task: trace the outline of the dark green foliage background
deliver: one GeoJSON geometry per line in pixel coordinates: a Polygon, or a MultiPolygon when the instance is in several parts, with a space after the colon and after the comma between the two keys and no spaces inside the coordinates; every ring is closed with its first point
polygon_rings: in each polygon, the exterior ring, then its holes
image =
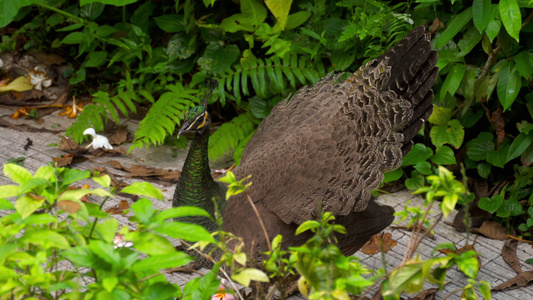
{"type": "Polygon", "coordinates": [[[433,46],[438,50],[440,74],[435,88],[435,111],[426,127],[425,144],[417,144],[403,162],[406,169],[387,173],[387,181],[404,177],[407,188],[416,189],[426,184],[424,176],[435,173],[437,164],[447,165],[459,172],[462,165],[467,176],[487,179],[491,185],[504,185],[499,194],[504,200],[498,208],[489,211],[509,226],[519,227],[525,235],[533,223],[533,215],[527,212],[533,201],[531,163],[533,159],[533,94],[530,89],[533,70],[533,14],[532,5],[528,0],[416,1],[299,0],[289,4],[285,1],[276,1],[279,11],[275,16],[265,3],[254,0],[230,1],[134,1],[100,1],[86,0],[16,1],[0,0],[6,12],[0,18],[4,32],[0,46],[3,51],[39,50],[58,53],[67,58],[71,68],[67,74],[76,94],[90,93],[94,96],[92,105],[87,107],[67,133],[79,142],[83,140],[82,131],[91,125],[100,131],[109,117],[119,123],[119,113],[127,116],[141,107],[150,109],[136,132],[132,148],[160,144],[173,134],[184,113],[202,98],[205,78],[216,78],[220,83],[211,100],[210,110],[218,124],[224,124],[211,136],[210,157],[216,159],[232,150],[237,163],[247,142],[260,122],[277,102],[290,96],[303,85],[315,83],[328,72],[353,71],[366,61],[375,58],[399,40],[416,25],[427,25],[433,36],[433,46]],[[280,11],[285,12],[286,21],[277,21],[280,11]]]}

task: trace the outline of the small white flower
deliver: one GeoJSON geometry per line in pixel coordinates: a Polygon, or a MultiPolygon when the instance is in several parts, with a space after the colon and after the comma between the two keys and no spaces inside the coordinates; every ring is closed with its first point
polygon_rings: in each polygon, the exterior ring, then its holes
{"type": "Polygon", "coordinates": [[[28,72],[28,76],[32,85],[34,85],[34,88],[38,90],[42,90],[43,87],[48,87],[52,84],[52,80],[51,79],[47,77],[46,69],[42,66],[37,66],[33,68],[33,69],[28,72]]]}
{"type": "Polygon", "coordinates": [[[89,128],[84,131],[83,135],[90,135],[93,137],[93,141],[85,148],[89,148],[91,146],[95,149],[102,148],[111,150],[113,148],[110,144],[108,140],[105,136],[97,134],[93,128],[89,128]]]}
{"type": "Polygon", "coordinates": [[[121,236],[120,234],[115,236],[113,241],[115,245],[114,244],[114,249],[119,248],[127,247],[126,248],[133,246],[133,243],[128,241],[124,241],[122,235],[121,236]]]}

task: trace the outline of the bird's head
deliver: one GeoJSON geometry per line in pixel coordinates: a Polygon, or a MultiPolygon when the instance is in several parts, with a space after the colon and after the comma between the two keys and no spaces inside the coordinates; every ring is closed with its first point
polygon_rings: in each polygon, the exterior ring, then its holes
{"type": "Polygon", "coordinates": [[[204,106],[199,105],[190,109],[185,115],[183,124],[180,129],[178,134],[178,138],[183,134],[189,132],[203,132],[205,129],[210,127],[210,118],[209,114],[204,106]]]}
{"type": "Polygon", "coordinates": [[[190,132],[202,132],[206,129],[210,129],[210,117],[207,111],[207,106],[208,100],[214,90],[218,84],[218,81],[213,79],[209,79],[205,81],[207,90],[201,105],[196,106],[192,108],[186,113],[184,118],[184,122],[178,133],[178,139],[183,133],[190,132]]]}

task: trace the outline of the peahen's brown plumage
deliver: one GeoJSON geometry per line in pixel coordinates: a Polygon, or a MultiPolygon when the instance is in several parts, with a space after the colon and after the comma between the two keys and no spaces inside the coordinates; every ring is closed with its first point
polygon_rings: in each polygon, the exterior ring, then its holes
{"type": "MultiPolygon", "coordinates": [[[[429,38],[423,27],[418,27],[385,54],[364,65],[345,81],[338,82],[340,76],[331,74],[312,86],[301,89],[291,99],[279,103],[262,123],[246,147],[240,165],[233,171],[238,179],[252,175],[252,186],[250,194],[262,218],[270,239],[281,232],[285,246],[301,245],[309,236],[294,236],[295,229],[304,221],[316,218],[320,201],[324,211],[331,211],[337,216],[336,223],[344,225],[348,235],[338,235],[339,246],[345,254],[353,254],[372,236],[392,223],[394,209],[376,204],[371,198],[371,191],[377,189],[383,178],[383,172],[397,168],[412,144],[412,140],[432,111],[433,87],[438,71],[436,67],[437,53],[431,50],[429,38]]],[[[223,229],[243,238],[256,257],[266,250],[265,237],[255,214],[243,195],[230,199],[225,209],[223,229]]],[[[180,132],[195,131],[197,136],[205,134],[205,126],[196,128],[190,124],[195,120],[191,114],[190,119],[180,132]]],[[[180,182],[177,188],[174,205],[191,205],[188,201],[180,199],[180,182]]]]}

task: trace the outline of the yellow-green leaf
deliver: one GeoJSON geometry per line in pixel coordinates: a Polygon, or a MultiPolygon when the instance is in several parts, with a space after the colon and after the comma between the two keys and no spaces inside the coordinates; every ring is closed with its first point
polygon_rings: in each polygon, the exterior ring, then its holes
{"type": "Polygon", "coordinates": [[[6,86],[0,86],[0,92],[11,91],[15,91],[19,92],[33,89],[33,86],[27,78],[23,76],[20,76],[11,82],[6,86]]]}

